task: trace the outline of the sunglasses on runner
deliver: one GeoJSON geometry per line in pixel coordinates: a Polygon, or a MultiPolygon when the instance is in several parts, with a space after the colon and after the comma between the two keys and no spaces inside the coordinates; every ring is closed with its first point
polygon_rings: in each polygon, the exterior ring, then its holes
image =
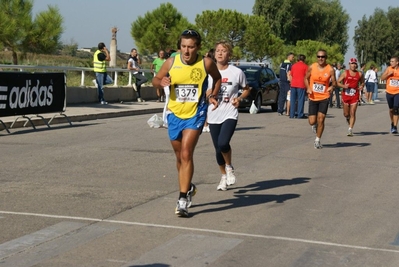
{"type": "Polygon", "coordinates": [[[191,36],[200,37],[199,33],[197,31],[189,29],[186,29],[188,30],[183,31],[181,35],[183,36],[187,36],[187,35],[191,36]]]}
{"type": "Polygon", "coordinates": [[[326,56],[324,55],[317,55],[317,58],[326,58],[326,56]]]}

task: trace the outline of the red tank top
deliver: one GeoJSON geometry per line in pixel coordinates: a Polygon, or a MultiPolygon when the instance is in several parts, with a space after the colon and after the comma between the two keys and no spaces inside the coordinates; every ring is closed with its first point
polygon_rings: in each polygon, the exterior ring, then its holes
{"type": "Polygon", "coordinates": [[[358,99],[359,93],[359,89],[358,91],[360,78],[361,77],[360,72],[357,71],[355,75],[353,76],[350,75],[350,71],[346,69],[346,73],[345,78],[343,82],[348,85],[348,89],[343,89],[342,97],[344,101],[345,100],[352,97],[357,97],[358,99]]]}

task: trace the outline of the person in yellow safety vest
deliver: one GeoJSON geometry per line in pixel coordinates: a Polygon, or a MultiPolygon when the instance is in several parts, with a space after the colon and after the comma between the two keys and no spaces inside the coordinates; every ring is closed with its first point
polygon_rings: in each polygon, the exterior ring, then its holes
{"type": "Polygon", "coordinates": [[[113,83],[113,81],[111,77],[107,74],[106,66],[106,62],[111,60],[110,59],[110,55],[108,50],[103,42],[98,43],[98,50],[94,53],[93,60],[94,71],[96,75],[96,79],[92,82],[97,86],[98,92],[98,97],[100,104],[104,105],[109,104],[105,101],[104,96],[104,91],[103,89],[104,85],[113,83]]]}

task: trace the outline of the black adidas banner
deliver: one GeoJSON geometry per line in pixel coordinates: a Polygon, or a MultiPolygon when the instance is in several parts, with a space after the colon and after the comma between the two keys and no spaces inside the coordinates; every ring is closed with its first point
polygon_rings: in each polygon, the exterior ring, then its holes
{"type": "Polygon", "coordinates": [[[0,117],[19,115],[36,114],[64,112],[66,107],[66,79],[64,73],[37,73],[15,72],[0,72],[0,117]]]}

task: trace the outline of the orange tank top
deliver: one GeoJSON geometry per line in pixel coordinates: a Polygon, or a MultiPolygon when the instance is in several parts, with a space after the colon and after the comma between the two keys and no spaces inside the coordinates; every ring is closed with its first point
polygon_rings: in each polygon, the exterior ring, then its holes
{"type": "Polygon", "coordinates": [[[309,94],[309,99],[313,100],[314,101],[319,101],[327,99],[330,97],[330,93],[327,90],[329,86],[331,77],[331,72],[332,68],[329,64],[324,67],[323,69],[319,69],[319,68],[317,63],[313,63],[311,67],[312,68],[310,76],[310,86],[312,90],[312,94],[309,94]]]}
{"type": "Polygon", "coordinates": [[[387,79],[386,86],[386,92],[390,94],[399,94],[399,68],[393,69],[390,65],[389,70],[390,71],[394,71],[394,74],[387,79]]]}

